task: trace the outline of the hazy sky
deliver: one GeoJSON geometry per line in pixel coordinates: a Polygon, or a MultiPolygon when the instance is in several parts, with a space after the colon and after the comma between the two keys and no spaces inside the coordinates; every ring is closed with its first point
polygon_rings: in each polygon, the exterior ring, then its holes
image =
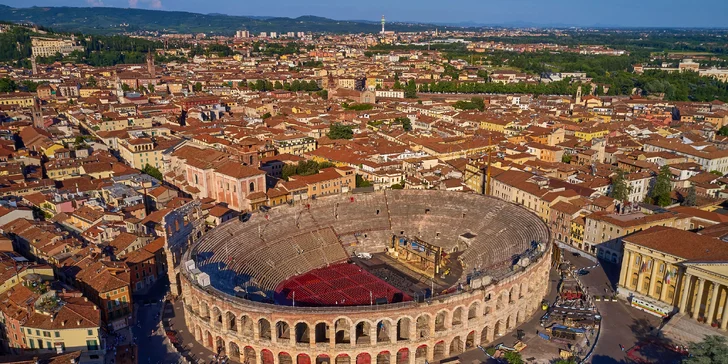
{"type": "Polygon", "coordinates": [[[653,27],[728,27],[728,0],[508,0],[375,0],[361,1],[339,0],[152,0],[0,0],[1,4],[17,7],[38,6],[100,6],[129,7],[238,15],[279,16],[295,17],[303,15],[314,15],[343,20],[378,20],[383,13],[390,20],[451,23],[468,22],[499,24],[516,22],[542,24],[640,26],[653,27]]]}

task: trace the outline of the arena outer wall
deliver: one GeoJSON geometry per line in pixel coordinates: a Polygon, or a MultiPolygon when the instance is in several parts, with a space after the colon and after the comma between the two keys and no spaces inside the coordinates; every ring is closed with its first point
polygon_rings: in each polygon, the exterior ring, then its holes
{"type": "Polygon", "coordinates": [[[223,344],[226,354],[236,361],[252,364],[288,364],[329,363],[344,364],[421,363],[444,359],[481,345],[486,345],[517,326],[539,310],[542,299],[547,293],[552,250],[550,241],[545,247],[546,252],[536,261],[523,268],[519,267],[510,275],[484,287],[436,297],[424,302],[408,302],[376,306],[338,307],[293,307],[258,303],[234,297],[210,287],[200,287],[183,267],[180,275],[186,325],[197,341],[214,352],[223,344]]]}

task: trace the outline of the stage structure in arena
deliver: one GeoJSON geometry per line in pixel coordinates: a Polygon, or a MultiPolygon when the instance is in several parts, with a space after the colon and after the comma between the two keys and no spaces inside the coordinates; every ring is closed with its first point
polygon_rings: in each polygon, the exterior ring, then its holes
{"type": "Polygon", "coordinates": [[[497,340],[540,309],[541,301],[547,292],[552,243],[549,230],[539,217],[519,206],[489,196],[443,191],[390,190],[371,193],[320,197],[302,206],[277,207],[263,214],[255,214],[248,220],[232,219],[194,239],[182,258],[178,268],[187,328],[197,341],[214,351],[220,350],[234,361],[252,364],[423,364],[427,361],[440,360],[497,340]]]}
{"type": "Polygon", "coordinates": [[[443,268],[446,267],[449,261],[446,257],[447,254],[443,251],[442,247],[430,244],[417,237],[409,238],[402,236],[392,236],[392,246],[387,252],[406,264],[411,269],[433,278],[440,274],[443,268]]]}

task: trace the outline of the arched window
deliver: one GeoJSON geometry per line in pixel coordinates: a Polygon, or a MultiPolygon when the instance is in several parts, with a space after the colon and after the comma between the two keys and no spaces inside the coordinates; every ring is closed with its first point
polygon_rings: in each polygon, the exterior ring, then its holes
{"type": "Polygon", "coordinates": [[[198,176],[195,174],[194,176],[195,184],[199,184],[198,180],[198,176]]]}
{"type": "Polygon", "coordinates": [[[254,182],[250,182],[249,185],[249,190],[250,192],[254,192],[255,190],[255,184],[254,182]]]}

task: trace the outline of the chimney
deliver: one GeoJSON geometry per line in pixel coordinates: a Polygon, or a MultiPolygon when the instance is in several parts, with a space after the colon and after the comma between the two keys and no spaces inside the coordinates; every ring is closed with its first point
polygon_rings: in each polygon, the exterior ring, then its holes
{"type": "Polygon", "coordinates": [[[61,326],[64,327],[65,327],[65,322],[67,321],[63,320],[61,323],[61,326]]]}
{"type": "Polygon", "coordinates": [[[80,326],[82,322],[83,321],[79,319],[78,321],[77,319],[77,325],[80,326]]]}

